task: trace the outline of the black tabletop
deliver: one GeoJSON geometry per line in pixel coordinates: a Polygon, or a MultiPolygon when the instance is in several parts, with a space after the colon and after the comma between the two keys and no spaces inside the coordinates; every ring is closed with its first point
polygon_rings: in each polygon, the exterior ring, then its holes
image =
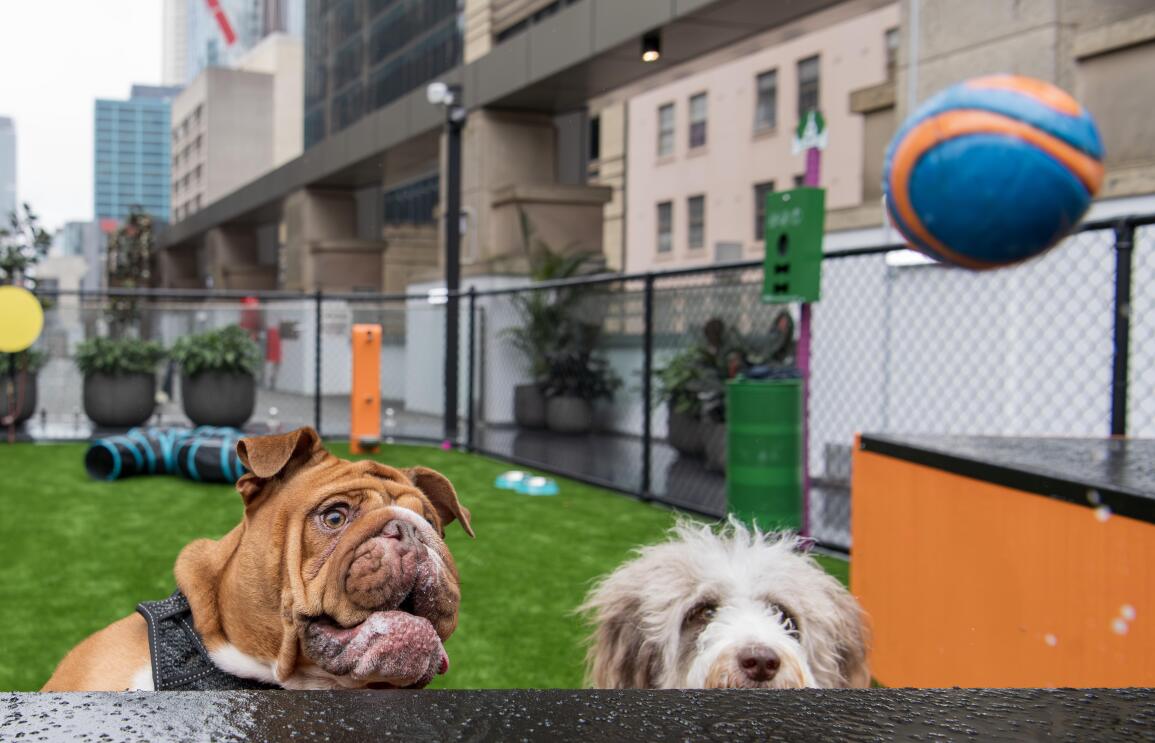
{"type": "Polygon", "coordinates": [[[1092,508],[1107,508],[1113,513],[1155,523],[1155,439],[1141,439],[894,435],[865,434],[860,438],[863,449],[1028,492],[1051,497],[1092,508]]]}
{"type": "Polygon", "coordinates": [[[1007,741],[1050,739],[1077,741],[1155,739],[1155,690],[883,690],[830,691],[595,691],[359,692],[197,692],[60,694],[12,693],[0,696],[0,740],[234,740],[363,741],[367,740],[514,741],[761,741],[960,740],[1007,741]]]}

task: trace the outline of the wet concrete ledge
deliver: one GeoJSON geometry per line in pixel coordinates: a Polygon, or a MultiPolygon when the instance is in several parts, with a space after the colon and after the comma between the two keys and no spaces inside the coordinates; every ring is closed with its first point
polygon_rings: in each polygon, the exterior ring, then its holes
{"type": "Polygon", "coordinates": [[[358,741],[370,740],[513,741],[676,741],[721,740],[861,741],[882,739],[1073,740],[1155,739],[1155,690],[953,690],[755,691],[663,692],[641,691],[210,692],[48,694],[10,693],[0,695],[0,740],[231,740],[358,741]]]}

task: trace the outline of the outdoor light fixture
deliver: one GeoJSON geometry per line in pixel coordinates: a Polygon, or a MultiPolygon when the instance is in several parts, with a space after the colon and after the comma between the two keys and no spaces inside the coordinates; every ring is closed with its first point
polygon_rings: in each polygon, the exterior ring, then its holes
{"type": "Polygon", "coordinates": [[[642,60],[647,63],[654,62],[660,59],[661,55],[661,38],[660,31],[655,30],[647,33],[642,38],[642,60]]]}
{"type": "Polygon", "coordinates": [[[435,105],[451,105],[453,102],[453,92],[449,85],[443,82],[437,81],[427,85],[427,99],[430,104],[435,105]]]}
{"type": "Polygon", "coordinates": [[[438,81],[427,84],[426,93],[427,101],[434,106],[442,107],[445,112],[446,169],[444,218],[445,272],[445,287],[430,290],[426,300],[433,305],[445,305],[445,328],[446,350],[444,357],[444,441],[447,445],[458,439],[458,362],[460,270],[461,263],[460,248],[463,213],[461,202],[461,159],[462,132],[467,116],[461,86],[438,81]]]}

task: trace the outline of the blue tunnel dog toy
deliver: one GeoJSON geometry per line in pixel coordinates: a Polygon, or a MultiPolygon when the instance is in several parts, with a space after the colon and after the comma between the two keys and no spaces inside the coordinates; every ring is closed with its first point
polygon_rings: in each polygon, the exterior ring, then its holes
{"type": "Polygon", "coordinates": [[[175,428],[135,428],[122,435],[94,440],[85,455],[85,469],[95,479],[111,481],[136,475],[159,474],[176,474],[196,481],[234,483],[246,472],[235,451],[237,442],[244,434],[236,428],[205,427],[193,429],[175,428]]]}

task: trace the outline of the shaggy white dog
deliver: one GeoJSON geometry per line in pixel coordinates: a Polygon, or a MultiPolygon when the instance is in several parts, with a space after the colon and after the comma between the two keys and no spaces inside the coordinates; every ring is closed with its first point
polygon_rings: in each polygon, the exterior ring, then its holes
{"type": "Polygon", "coordinates": [[[866,659],[868,638],[863,612],[848,591],[800,548],[800,540],[792,534],[764,533],[733,521],[719,529],[685,522],[674,527],[671,541],[639,549],[636,556],[595,585],[581,608],[595,625],[587,658],[589,683],[598,688],[827,688],[868,686],[870,677],[866,659]]]}

